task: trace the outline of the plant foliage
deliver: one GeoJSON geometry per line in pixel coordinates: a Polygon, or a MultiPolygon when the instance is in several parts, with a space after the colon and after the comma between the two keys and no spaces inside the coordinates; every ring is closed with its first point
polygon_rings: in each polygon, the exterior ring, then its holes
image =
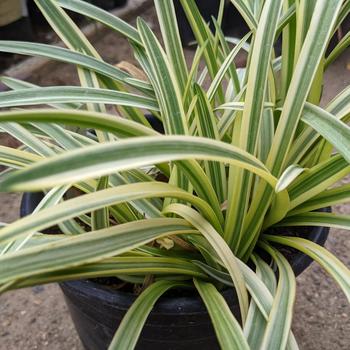
{"type": "Polygon", "coordinates": [[[12,90],[0,93],[0,130],[10,134],[23,144],[18,150],[0,146],[0,164],[6,166],[0,177],[1,191],[42,191],[46,194],[34,213],[0,229],[0,290],[4,291],[48,282],[118,275],[121,280],[145,281],[145,289],[128,312],[113,340],[110,349],[133,349],[155,301],[170,288],[192,285],[202,297],[212,321],[222,349],[298,349],[291,330],[292,313],[295,296],[295,277],[287,260],[276,248],[275,244],[292,247],[310,256],[330,274],[349,298],[350,294],[350,272],[346,266],[323,248],[304,239],[269,233],[269,227],[326,226],[350,229],[350,216],[313,212],[327,206],[350,202],[350,185],[332,186],[350,173],[350,87],[346,88],[325,107],[320,107],[324,72],[350,43],[349,32],[329,54],[327,50],[331,38],[350,10],[349,0],[279,0],[231,1],[246,21],[250,31],[241,41],[225,37],[220,26],[221,18],[214,20],[214,34],[201,17],[194,0],[180,0],[196,38],[197,49],[193,59],[185,61],[172,0],[154,0],[162,38],[158,39],[144,20],[138,19],[135,27],[83,0],[34,0],[67,48],[31,43],[0,41],[0,51],[46,57],[77,66],[81,86],[57,86],[45,88],[7,77],[0,80],[12,90]],[[66,10],[75,11],[109,27],[129,40],[142,74],[137,76],[105,62],[67,14],[66,10]],[[236,289],[240,306],[240,323],[232,313],[220,293],[222,286],[236,289]],[[164,126],[165,136],[155,129],[145,117],[147,111],[164,126]],[[234,59],[247,49],[246,68],[236,68],[234,59]],[[62,233],[53,236],[42,231],[57,224],[62,233]],[[258,256],[262,250],[272,258],[270,266],[258,256]],[[18,109],[13,107],[43,105],[47,108],[18,109]],[[281,39],[282,54],[277,56],[276,44],[281,39]],[[255,271],[246,265],[249,260],[255,265],[255,271]],[[68,194],[74,190],[77,194],[75,198],[68,194]]]}

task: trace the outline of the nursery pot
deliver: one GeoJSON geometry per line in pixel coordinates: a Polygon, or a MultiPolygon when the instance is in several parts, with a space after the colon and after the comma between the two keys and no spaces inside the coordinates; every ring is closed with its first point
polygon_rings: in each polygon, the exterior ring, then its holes
{"type": "MultiPolygon", "coordinates": [[[[194,349],[209,350],[220,349],[209,316],[203,303],[200,298],[194,295],[186,296],[170,296],[165,293],[156,304],[149,317],[137,343],[136,349],[143,350],[173,350],[194,349]]],[[[136,298],[133,294],[114,290],[108,287],[87,280],[61,283],[60,286],[63,292],[77,331],[84,346],[88,350],[103,350],[107,349],[123,317],[136,298]]],[[[222,293],[235,315],[239,315],[239,308],[232,288],[222,293]]]]}
{"type": "MultiPolygon", "coordinates": [[[[171,291],[171,295],[166,294],[157,302],[148,319],[138,341],[137,349],[144,350],[174,350],[187,349],[214,350],[219,348],[209,316],[201,299],[196,295],[190,293],[184,294],[180,290],[178,294],[171,291]]],[[[80,339],[87,350],[103,350],[107,349],[120,322],[126,312],[136,298],[133,294],[118,290],[87,280],[59,283],[64,295],[80,339]]],[[[310,227],[296,232],[296,235],[310,240],[320,245],[324,245],[329,232],[329,228],[317,227],[310,227]]],[[[32,213],[43,196],[43,193],[25,193],[22,198],[21,209],[21,217],[32,213]]],[[[301,252],[293,252],[289,260],[297,276],[310,265],[312,260],[301,252]]],[[[239,318],[239,307],[233,289],[223,291],[223,295],[234,314],[239,318]]],[[[330,211],[330,208],[326,208],[322,211],[330,211]]]]}

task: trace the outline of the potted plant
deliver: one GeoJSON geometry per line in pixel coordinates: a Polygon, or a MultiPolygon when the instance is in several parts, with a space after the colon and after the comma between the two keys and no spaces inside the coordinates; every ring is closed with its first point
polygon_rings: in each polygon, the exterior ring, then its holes
{"type": "Polygon", "coordinates": [[[194,59],[187,66],[181,46],[172,0],[155,0],[164,49],[143,19],[138,19],[136,28],[81,0],[36,0],[37,4],[68,49],[48,45],[0,41],[0,51],[51,57],[77,66],[81,87],[57,87],[43,88],[9,78],[1,78],[13,91],[0,93],[0,108],[47,104],[52,108],[14,109],[0,112],[0,128],[24,143],[20,150],[1,146],[1,163],[8,168],[1,174],[1,191],[44,192],[32,213],[0,229],[0,292],[43,283],[68,281],[61,284],[83,342],[88,349],[111,349],[154,348],[159,349],[212,348],[233,349],[298,349],[291,327],[296,284],[293,269],[295,251],[299,251],[316,261],[334,278],[349,299],[350,273],[346,266],[311,238],[316,232],[309,226],[350,228],[350,216],[334,214],[323,208],[349,201],[349,185],[332,186],[350,173],[349,87],[337,96],[324,108],[319,107],[324,72],[349,43],[349,35],[325,58],[328,41],[349,11],[348,2],[319,0],[315,7],[294,1],[255,1],[263,7],[259,11],[239,0],[232,1],[247,22],[250,32],[231,49],[218,24],[213,35],[202,19],[193,0],[180,1],[199,43],[194,59]],[[139,66],[122,69],[106,63],[65,13],[66,8],[106,24],[129,39],[139,66]],[[249,55],[245,69],[235,69],[234,58],[243,47],[249,55]],[[283,32],[282,57],[274,57],[273,44],[283,32]],[[147,110],[164,128],[164,136],[151,120],[144,115],[147,110]],[[106,105],[115,105],[118,113],[106,113],[106,105]],[[205,69],[198,68],[201,61],[205,61],[205,69]]]}

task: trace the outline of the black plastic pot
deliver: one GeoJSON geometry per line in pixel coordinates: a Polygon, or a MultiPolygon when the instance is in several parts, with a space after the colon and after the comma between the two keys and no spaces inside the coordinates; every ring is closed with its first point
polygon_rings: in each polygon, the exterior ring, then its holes
{"type": "MultiPolygon", "coordinates": [[[[209,317],[203,304],[199,297],[193,296],[168,297],[165,295],[159,300],[151,314],[144,329],[141,334],[137,349],[144,350],[150,349],[154,350],[163,349],[169,350],[186,349],[214,350],[219,348],[209,317]]],[[[63,292],[72,317],[81,340],[87,350],[103,350],[107,348],[123,316],[135,299],[134,295],[122,291],[118,291],[103,285],[86,280],[61,283],[60,286],[63,292]]],[[[320,245],[324,245],[329,233],[329,228],[311,227],[298,232],[298,236],[306,238],[320,245]]],[[[30,214],[35,208],[44,195],[40,193],[24,193],[22,200],[20,212],[22,216],[30,214]]],[[[289,259],[296,276],[304,271],[312,262],[310,258],[298,251],[289,259]]],[[[234,314],[239,318],[239,309],[233,289],[223,292],[223,294],[234,314]]],[[[330,208],[326,208],[322,211],[330,211],[330,208]]]]}
{"type": "MultiPolygon", "coordinates": [[[[210,319],[202,302],[198,296],[172,298],[164,295],[155,306],[140,336],[136,349],[143,350],[178,350],[189,349],[214,350],[219,348],[210,319]]],[[[107,349],[122,318],[135,299],[135,295],[113,290],[90,281],[75,281],[60,284],[72,317],[81,340],[87,350],[101,350],[107,349]]],[[[232,313],[239,314],[238,305],[232,290],[224,291],[224,297],[231,307],[232,313]]]]}

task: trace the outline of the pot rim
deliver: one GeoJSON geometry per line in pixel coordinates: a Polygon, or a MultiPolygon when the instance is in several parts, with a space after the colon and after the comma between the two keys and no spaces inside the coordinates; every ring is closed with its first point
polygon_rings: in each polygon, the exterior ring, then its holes
{"type": "MultiPolygon", "coordinates": [[[[100,284],[90,280],[78,280],[58,283],[65,294],[76,295],[80,298],[80,303],[84,299],[91,301],[91,299],[97,299],[103,301],[103,303],[119,310],[127,311],[136,299],[136,295],[129,292],[114,289],[108,286],[100,284]]],[[[169,315],[173,314],[178,316],[185,315],[207,314],[207,310],[199,294],[195,294],[192,296],[178,296],[180,297],[168,296],[166,293],[160,297],[152,310],[152,314],[156,314],[158,315],[165,314],[169,315]]],[[[225,299],[229,299],[233,301],[232,305],[238,305],[236,294],[233,288],[230,288],[221,292],[225,299]]]]}

